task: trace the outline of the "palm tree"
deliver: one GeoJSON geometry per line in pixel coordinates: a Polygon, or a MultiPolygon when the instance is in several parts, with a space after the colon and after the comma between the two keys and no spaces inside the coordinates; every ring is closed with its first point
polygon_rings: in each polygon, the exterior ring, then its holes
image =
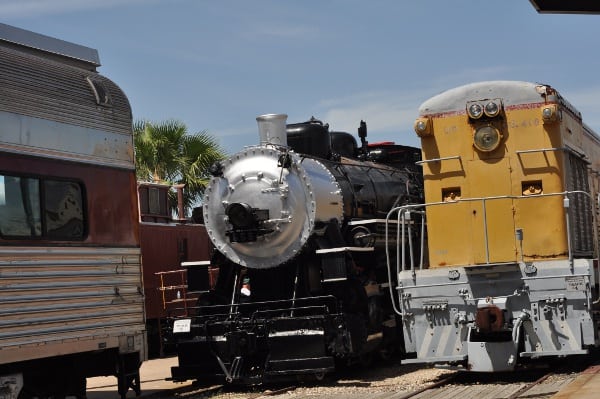
{"type": "MultiPolygon", "coordinates": [[[[209,180],[208,168],[215,162],[224,158],[225,154],[215,139],[205,131],[189,134],[185,124],[176,120],[169,120],[156,123],[140,120],[133,123],[134,141],[137,176],[139,180],[164,183],[171,185],[178,184],[185,184],[183,201],[186,212],[199,201],[209,180]]],[[[170,206],[173,213],[177,208],[177,200],[175,192],[170,194],[170,206]]]]}

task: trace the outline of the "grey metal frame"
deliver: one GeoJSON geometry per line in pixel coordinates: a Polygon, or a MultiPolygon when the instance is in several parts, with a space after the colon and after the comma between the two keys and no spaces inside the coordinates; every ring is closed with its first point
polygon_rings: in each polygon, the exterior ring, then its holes
{"type": "MultiPolygon", "coordinates": [[[[407,359],[402,363],[440,363],[463,364],[473,371],[497,371],[514,369],[519,358],[535,358],[587,353],[587,347],[598,345],[594,332],[596,322],[592,316],[592,288],[596,286],[599,277],[594,274],[593,259],[574,259],[570,242],[568,199],[576,195],[592,196],[588,192],[575,190],[529,196],[499,196],[462,199],[455,201],[400,206],[391,210],[386,217],[386,251],[389,277],[395,272],[398,277],[397,294],[391,286],[390,292],[396,313],[403,317],[406,351],[417,353],[417,359],[407,359]],[[489,241],[485,203],[489,201],[504,199],[520,200],[552,196],[563,197],[568,241],[568,260],[523,262],[490,263],[489,241]],[[483,226],[485,234],[486,264],[457,266],[446,268],[426,269],[423,259],[424,234],[420,243],[412,243],[414,225],[411,214],[418,212],[424,216],[425,207],[454,204],[458,202],[481,202],[484,210],[483,226]],[[476,332],[474,316],[478,308],[489,303],[500,307],[506,315],[505,331],[510,332],[513,341],[494,342],[476,341],[471,334],[476,332]],[[388,222],[402,225],[396,232],[396,263],[394,268],[391,261],[388,222]],[[420,245],[421,257],[417,265],[413,251],[416,245],[420,245]],[[519,351],[522,344],[525,350],[519,351]]],[[[590,201],[593,215],[595,201],[590,201]]],[[[598,253],[596,241],[594,253],[598,253]]]]}

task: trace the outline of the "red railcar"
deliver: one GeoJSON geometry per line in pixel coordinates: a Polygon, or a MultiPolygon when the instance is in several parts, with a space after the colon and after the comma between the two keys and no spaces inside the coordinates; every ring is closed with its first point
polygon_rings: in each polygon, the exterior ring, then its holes
{"type": "Polygon", "coordinates": [[[140,209],[140,240],[144,270],[143,274],[149,354],[152,357],[163,355],[169,348],[165,347],[161,329],[168,312],[176,308],[185,313],[188,304],[194,306],[198,296],[189,291],[187,285],[187,269],[181,265],[185,262],[210,260],[211,244],[204,226],[185,219],[173,219],[168,204],[169,185],[149,183],[138,183],[138,190],[140,209]]]}

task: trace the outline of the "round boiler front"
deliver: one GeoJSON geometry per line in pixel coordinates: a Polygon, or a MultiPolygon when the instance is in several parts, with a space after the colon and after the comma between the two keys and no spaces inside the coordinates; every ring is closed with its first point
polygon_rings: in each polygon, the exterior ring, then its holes
{"type": "Polygon", "coordinates": [[[299,155],[276,146],[257,146],[247,148],[223,162],[223,172],[221,176],[213,177],[205,192],[203,211],[206,228],[215,247],[232,262],[251,268],[261,269],[274,267],[291,259],[300,252],[312,234],[316,222],[342,219],[342,198],[339,186],[329,171],[320,163],[312,159],[303,159],[299,155]]]}

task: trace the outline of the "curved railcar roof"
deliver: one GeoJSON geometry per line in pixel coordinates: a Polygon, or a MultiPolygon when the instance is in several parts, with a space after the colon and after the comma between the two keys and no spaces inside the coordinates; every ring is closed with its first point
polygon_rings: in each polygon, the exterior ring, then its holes
{"type": "MultiPolygon", "coordinates": [[[[82,46],[72,45],[70,55],[57,55],[58,48],[36,48],[35,40],[28,45],[15,43],[19,37],[8,40],[4,34],[12,32],[13,28],[0,24],[0,125],[3,129],[0,139],[0,150],[80,162],[95,163],[113,167],[134,169],[132,134],[132,114],[129,100],[119,86],[96,71],[93,60],[86,61],[69,57],[77,57],[76,49],[88,49],[82,46]]],[[[46,45],[63,43],[50,38],[46,45]]],[[[24,35],[28,31],[16,30],[24,35]]]]}
{"type": "Polygon", "coordinates": [[[465,112],[466,106],[465,101],[472,100],[480,100],[496,98],[502,98],[505,107],[544,102],[556,102],[560,97],[556,91],[549,86],[542,84],[518,81],[483,81],[469,84],[451,89],[441,93],[425,101],[419,108],[419,114],[423,116],[448,113],[458,113],[465,112]]]}
{"type": "Polygon", "coordinates": [[[88,69],[92,69],[101,65],[97,50],[84,46],[26,30],[0,23],[0,41],[11,43],[24,48],[28,48],[34,51],[44,52],[66,58],[79,61],[83,64],[87,64],[88,69]]]}
{"type": "MultiPolygon", "coordinates": [[[[550,103],[559,103],[578,119],[582,120],[581,113],[553,88],[549,85],[545,84],[520,81],[482,81],[461,86],[448,90],[430,98],[421,104],[419,111],[419,116],[431,116],[447,114],[466,114],[466,101],[501,98],[505,108],[524,106],[529,104],[550,103]]],[[[600,143],[600,136],[583,122],[584,131],[600,143]]]]}

